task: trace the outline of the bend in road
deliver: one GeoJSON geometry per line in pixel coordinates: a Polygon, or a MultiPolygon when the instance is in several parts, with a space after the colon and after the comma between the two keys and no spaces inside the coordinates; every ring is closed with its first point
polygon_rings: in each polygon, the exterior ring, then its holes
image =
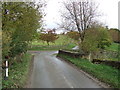
{"type": "Polygon", "coordinates": [[[73,67],[67,63],[55,57],[57,56],[53,55],[53,54],[58,52],[55,51],[39,51],[33,54],[35,54],[34,60],[34,64],[31,80],[31,88],[104,88],[102,87],[97,83],[91,79],[89,78],[84,74],[73,67]]]}

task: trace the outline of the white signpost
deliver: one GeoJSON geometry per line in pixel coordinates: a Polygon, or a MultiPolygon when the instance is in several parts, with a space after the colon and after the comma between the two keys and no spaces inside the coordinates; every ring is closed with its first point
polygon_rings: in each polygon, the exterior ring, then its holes
{"type": "Polygon", "coordinates": [[[8,78],[8,61],[6,59],[5,64],[5,75],[4,79],[7,80],[8,78]]]}
{"type": "Polygon", "coordinates": [[[8,78],[8,61],[6,61],[6,78],[8,78]]]}

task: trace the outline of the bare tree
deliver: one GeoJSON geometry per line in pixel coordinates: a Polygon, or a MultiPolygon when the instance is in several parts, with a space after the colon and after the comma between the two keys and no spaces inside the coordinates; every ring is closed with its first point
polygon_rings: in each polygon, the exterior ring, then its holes
{"type": "Polygon", "coordinates": [[[74,23],[72,22],[71,24],[71,20],[62,19],[61,22],[62,23],[57,23],[60,29],[63,29],[65,31],[72,31],[77,29],[74,23]]]}
{"type": "Polygon", "coordinates": [[[69,0],[71,1],[63,2],[63,6],[64,5],[66,11],[64,11],[66,12],[61,14],[63,15],[61,15],[67,23],[67,25],[74,27],[78,30],[80,34],[80,38],[81,42],[84,40],[85,32],[85,30],[91,27],[94,21],[96,16],[98,16],[96,11],[97,11],[98,6],[93,2],[91,0],[91,2],[88,0],[69,0]]]}

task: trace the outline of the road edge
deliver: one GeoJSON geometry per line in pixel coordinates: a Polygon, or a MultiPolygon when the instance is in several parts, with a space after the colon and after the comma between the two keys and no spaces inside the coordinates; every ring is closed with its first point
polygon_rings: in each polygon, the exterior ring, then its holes
{"type": "Polygon", "coordinates": [[[34,56],[36,55],[32,55],[32,59],[31,57],[29,68],[28,75],[26,82],[24,86],[24,88],[30,88],[31,83],[31,79],[33,70],[34,62],[34,56]]]}
{"type": "Polygon", "coordinates": [[[64,58],[59,56],[56,56],[56,58],[60,59],[60,60],[65,62],[70,65],[74,68],[80,72],[81,72],[85,75],[90,79],[91,79],[95,82],[100,86],[104,88],[111,88],[110,85],[107,84],[94,77],[94,76],[85,71],[83,71],[83,70],[79,68],[71,62],[64,58]]]}

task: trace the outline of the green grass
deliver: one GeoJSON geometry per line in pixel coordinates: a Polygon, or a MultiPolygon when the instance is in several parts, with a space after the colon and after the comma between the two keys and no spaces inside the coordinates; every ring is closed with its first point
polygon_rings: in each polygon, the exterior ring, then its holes
{"type": "Polygon", "coordinates": [[[71,49],[76,46],[76,42],[70,38],[66,37],[68,36],[63,35],[59,35],[59,38],[54,42],[56,43],[50,43],[49,47],[46,42],[39,40],[40,41],[36,40],[32,41],[31,44],[31,48],[30,46],[29,50],[35,50],[39,51],[44,50],[53,50],[66,49],[70,50],[71,49]]]}
{"type": "MultiPolygon", "coordinates": [[[[106,47],[106,50],[111,51],[118,52],[119,53],[120,48],[120,44],[116,43],[112,43],[109,47],[106,47]]],[[[118,55],[118,58],[112,58],[112,57],[105,60],[116,61],[120,61],[119,59],[120,57],[118,55]]]]}
{"type": "MultiPolygon", "coordinates": [[[[56,45],[54,46],[66,45],[66,44],[74,42],[74,39],[73,41],[70,37],[69,39],[66,35],[58,35],[59,37],[54,43],[50,43],[51,47],[52,46],[56,45]]],[[[31,45],[36,45],[45,46],[49,45],[44,41],[38,40],[33,40],[35,41],[31,42],[31,45]]]]}
{"type": "Polygon", "coordinates": [[[109,47],[106,47],[106,50],[117,51],[118,51],[119,47],[120,49],[120,44],[116,43],[112,43],[109,47]]]}
{"type": "Polygon", "coordinates": [[[34,46],[36,45],[32,46],[32,47],[28,49],[31,50],[39,51],[48,50],[58,50],[63,48],[63,46],[34,46]]]}
{"type": "Polygon", "coordinates": [[[64,49],[68,49],[68,50],[74,47],[75,46],[77,45],[73,44],[68,44],[66,45],[60,45],[62,46],[58,45],[53,45],[47,46],[49,45],[44,46],[34,45],[33,44],[31,48],[28,49],[30,50],[40,51],[47,50],[57,50],[64,49]]]}
{"type": "Polygon", "coordinates": [[[23,88],[26,82],[28,75],[29,68],[30,62],[32,55],[31,55],[27,53],[27,54],[24,55],[22,60],[24,61],[20,63],[15,63],[12,65],[11,66],[10,68],[9,66],[9,75],[8,80],[2,80],[2,88],[23,88]]]}
{"type": "Polygon", "coordinates": [[[108,84],[112,86],[110,87],[116,88],[120,88],[120,81],[119,83],[118,78],[120,80],[119,74],[120,72],[119,70],[109,66],[101,64],[94,64],[85,59],[75,58],[69,57],[71,56],[61,55],[57,55],[59,56],[63,58],[64,58],[64,59],[69,61],[75,65],[79,68],[83,70],[84,71],[85,71],[95,77],[99,79],[99,80],[108,84]]]}

